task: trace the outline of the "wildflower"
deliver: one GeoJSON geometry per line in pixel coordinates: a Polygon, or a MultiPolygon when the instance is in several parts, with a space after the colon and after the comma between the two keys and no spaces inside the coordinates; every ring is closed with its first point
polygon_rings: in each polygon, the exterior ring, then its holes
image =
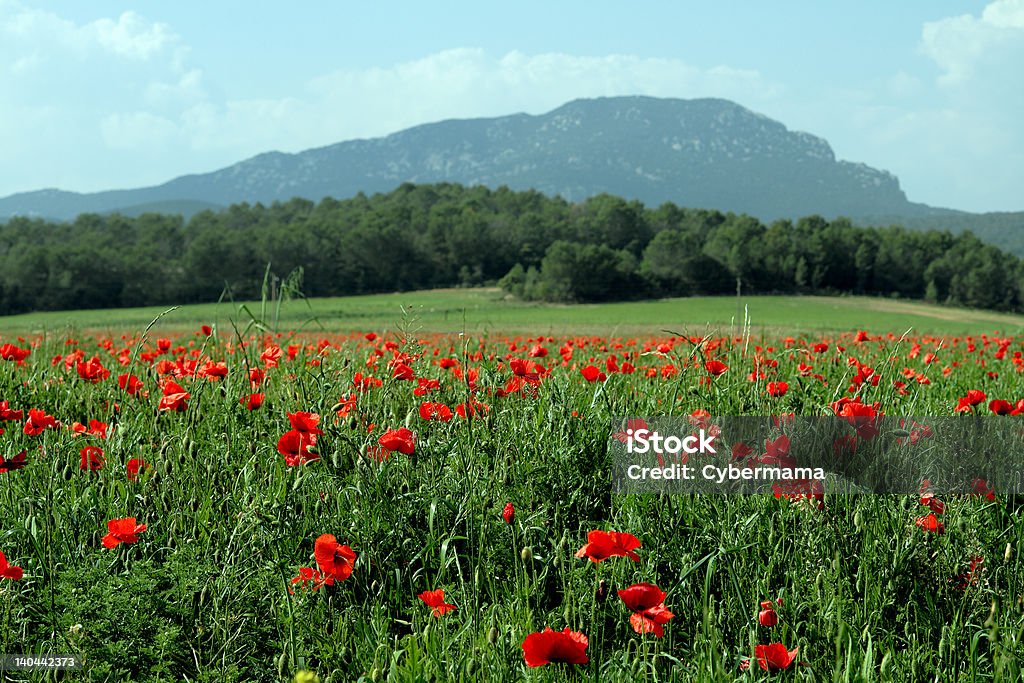
{"type": "Polygon", "coordinates": [[[136,524],[136,518],[133,517],[108,520],[107,524],[109,533],[104,536],[102,540],[103,545],[108,548],[116,548],[120,543],[132,544],[138,541],[138,535],[146,530],[147,525],[143,524],[136,524]]]}
{"type": "Polygon", "coordinates": [[[444,592],[443,588],[431,591],[425,591],[419,594],[418,598],[424,602],[428,606],[433,608],[432,613],[435,617],[439,617],[458,608],[454,605],[445,603],[444,592]]]}
{"type": "Polygon", "coordinates": [[[585,664],[589,662],[586,652],[588,644],[588,638],[580,632],[571,631],[567,626],[563,631],[555,631],[548,627],[542,632],[537,632],[527,635],[522,644],[525,663],[531,667],[538,667],[554,662],[561,662],[573,664],[585,664]]]}

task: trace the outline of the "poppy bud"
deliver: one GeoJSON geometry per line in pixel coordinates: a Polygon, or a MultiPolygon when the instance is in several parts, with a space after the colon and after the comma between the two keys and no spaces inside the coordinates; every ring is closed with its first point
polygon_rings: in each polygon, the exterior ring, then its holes
{"type": "Polygon", "coordinates": [[[528,563],[532,562],[533,558],[533,553],[531,547],[527,546],[522,549],[521,554],[521,558],[524,563],[528,563]]]}
{"type": "Polygon", "coordinates": [[[1004,554],[1004,562],[1009,563],[1013,555],[1013,551],[1011,543],[1007,542],[1004,554]]]}
{"type": "Polygon", "coordinates": [[[379,683],[382,679],[382,674],[380,668],[374,667],[371,672],[371,680],[375,683],[379,683]]]}
{"type": "Polygon", "coordinates": [[[758,615],[759,624],[763,627],[768,628],[774,626],[778,623],[778,616],[774,609],[771,601],[764,601],[760,603],[762,608],[758,615]]]}
{"type": "Polygon", "coordinates": [[[492,645],[496,644],[499,635],[498,630],[495,626],[492,626],[487,633],[487,637],[488,643],[492,645]]]}
{"type": "Polygon", "coordinates": [[[894,429],[892,432],[893,435],[897,437],[901,437],[905,438],[911,436],[910,431],[903,429],[894,429]]]}
{"type": "Polygon", "coordinates": [[[504,520],[507,524],[511,525],[514,519],[515,509],[512,503],[508,502],[504,507],[502,515],[504,520]]]}

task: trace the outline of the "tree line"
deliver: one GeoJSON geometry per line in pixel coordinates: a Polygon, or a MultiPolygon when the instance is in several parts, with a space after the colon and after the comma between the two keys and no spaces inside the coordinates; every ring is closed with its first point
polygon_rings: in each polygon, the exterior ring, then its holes
{"type": "Polygon", "coordinates": [[[260,298],[267,268],[282,278],[301,269],[305,296],[330,296],[497,283],[523,299],[572,302],[731,293],[844,293],[895,296],[1009,311],[1024,310],[1024,267],[1018,258],[965,233],[858,227],[843,218],[829,221],[817,215],[765,224],[750,216],[664,204],[655,208],[604,193],[577,204],[536,192],[444,184],[416,185],[405,183],[390,193],[314,202],[299,198],[270,205],[239,203],[221,211],[202,211],[186,222],[181,216],[150,213],[139,216],[84,214],[66,223],[17,216],[0,225],[0,315],[32,311],[208,302],[228,295],[238,300],[260,298]]]}

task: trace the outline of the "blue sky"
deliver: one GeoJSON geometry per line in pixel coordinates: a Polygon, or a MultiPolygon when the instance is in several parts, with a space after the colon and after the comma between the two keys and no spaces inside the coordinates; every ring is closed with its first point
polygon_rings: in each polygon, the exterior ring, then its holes
{"type": "Polygon", "coordinates": [[[674,2],[531,1],[513,3],[447,2],[307,3],[249,2],[64,1],[0,0],[0,195],[48,187],[87,191],[157,184],[181,174],[210,171],[270,149],[292,152],[354,138],[382,136],[409,126],[442,119],[545,112],[578,97],[642,94],[666,97],[724,97],[830,142],[838,157],[895,172],[910,200],[974,211],[1024,210],[1024,0],[977,0],[674,2]]]}

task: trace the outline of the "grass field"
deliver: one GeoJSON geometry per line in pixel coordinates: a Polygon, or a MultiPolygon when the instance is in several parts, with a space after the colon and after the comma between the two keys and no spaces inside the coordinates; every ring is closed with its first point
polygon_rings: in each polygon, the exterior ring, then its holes
{"type": "MultiPolygon", "coordinates": [[[[327,328],[371,334],[291,336],[309,314],[293,301],[274,326],[281,337],[250,328],[237,306],[182,308],[142,335],[159,310],[38,314],[0,322],[0,653],[47,653],[79,657],[78,672],[4,671],[4,681],[510,681],[1020,681],[1024,671],[1024,518],[1010,490],[942,489],[922,481],[920,493],[851,496],[822,493],[809,478],[762,495],[617,494],[612,482],[610,444],[623,416],[674,416],[710,427],[715,415],[838,415],[846,450],[921,438],[922,458],[939,446],[921,436],[933,415],[1018,422],[1024,412],[1024,342],[1017,317],[868,299],[752,298],[744,302],[758,331],[749,338],[731,336],[735,298],[584,307],[497,305],[489,289],[311,301],[327,328]],[[916,416],[923,424],[874,429],[879,414],[916,416]],[[411,322],[395,311],[403,301],[413,306],[411,322]],[[685,339],[658,332],[663,327],[692,334],[685,339]]],[[[783,418],[762,438],[731,443],[738,467],[757,469],[796,453],[802,435],[783,418]]],[[[965,467],[985,454],[966,449],[965,467]]]]}
{"type": "MultiPolygon", "coordinates": [[[[450,289],[445,290],[291,301],[261,307],[260,302],[183,305],[162,319],[161,328],[181,331],[212,322],[255,317],[288,329],[324,330],[334,332],[396,329],[406,314],[415,320],[416,328],[424,332],[524,334],[658,334],[667,329],[695,334],[710,330],[724,335],[739,333],[746,315],[754,329],[783,330],[790,334],[808,331],[864,329],[873,332],[958,334],[999,331],[1008,335],[1024,328],[1024,316],[867,297],[796,297],[792,296],[702,297],[628,303],[573,305],[530,304],[506,299],[498,289],[450,289]],[[238,314],[243,304],[249,313],[238,314]]],[[[69,328],[109,332],[142,329],[168,307],[92,311],[50,312],[0,318],[0,332],[21,334],[45,331],[60,333],[69,328]]]]}

